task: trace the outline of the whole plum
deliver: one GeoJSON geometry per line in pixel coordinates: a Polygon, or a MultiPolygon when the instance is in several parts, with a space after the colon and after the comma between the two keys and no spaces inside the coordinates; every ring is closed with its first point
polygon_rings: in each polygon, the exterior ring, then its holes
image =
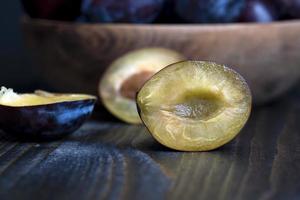
{"type": "Polygon", "coordinates": [[[240,13],[244,6],[245,0],[175,0],[175,9],[179,16],[188,22],[197,23],[222,23],[233,22],[237,20],[240,14],[240,13]]]}
{"type": "Polygon", "coordinates": [[[277,0],[279,4],[282,8],[283,9],[285,14],[288,15],[293,18],[300,18],[300,0],[277,0]]]}
{"type": "Polygon", "coordinates": [[[30,17],[37,18],[49,19],[58,20],[65,20],[70,21],[76,19],[80,14],[81,0],[22,0],[22,3],[25,11],[30,17]]]}
{"type": "Polygon", "coordinates": [[[259,0],[247,0],[244,8],[241,13],[239,21],[244,22],[259,22],[264,23],[274,21],[278,19],[280,15],[279,13],[280,12],[276,10],[275,6],[267,1],[259,0]]]}
{"type": "Polygon", "coordinates": [[[175,11],[175,1],[173,0],[165,0],[164,3],[163,8],[160,14],[155,22],[160,23],[182,23],[184,22],[183,19],[181,19],[175,11]]]}
{"type": "Polygon", "coordinates": [[[161,11],[163,6],[164,0],[83,0],[82,7],[81,6],[82,13],[89,21],[94,22],[100,22],[109,23],[113,22],[130,23],[151,23],[157,18],[161,11]]]}

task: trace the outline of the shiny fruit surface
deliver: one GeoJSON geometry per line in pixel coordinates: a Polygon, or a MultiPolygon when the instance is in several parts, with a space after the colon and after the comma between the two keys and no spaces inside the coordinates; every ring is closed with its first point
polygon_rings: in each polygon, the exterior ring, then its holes
{"type": "Polygon", "coordinates": [[[22,2],[24,9],[29,16],[34,18],[38,18],[56,20],[63,20],[70,21],[76,19],[80,14],[81,0],[22,0],[22,2]]]}
{"type": "Polygon", "coordinates": [[[279,19],[280,13],[279,15],[279,11],[277,11],[275,6],[267,1],[259,0],[247,0],[247,1],[244,8],[241,13],[240,18],[239,16],[239,21],[244,22],[259,22],[263,23],[275,21],[275,20],[279,19]]]}
{"type": "Polygon", "coordinates": [[[81,126],[90,115],[92,113],[96,99],[96,97],[82,94],[59,94],[42,91],[36,91],[35,93],[25,94],[17,94],[10,89],[2,87],[0,93],[0,128],[9,134],[13,134],[27,139],[31,138],[36,139],[40,139],[57,138],[73,132],[81,126]]]}
{"type": "Polygon", "coordinates": [[[178,150],[187,151],[205,151],[215,149],[231,141],[240,131],[245,124],[250,114],[251,106],[251,93],[244,79],[236,72],[224,66],[209,62],[195,61],[185,61],[170,65],[154,75],[151,79],[146,82],[137,95],[137,104],[142,121],[156,140],[167,147],[178,150]]]}

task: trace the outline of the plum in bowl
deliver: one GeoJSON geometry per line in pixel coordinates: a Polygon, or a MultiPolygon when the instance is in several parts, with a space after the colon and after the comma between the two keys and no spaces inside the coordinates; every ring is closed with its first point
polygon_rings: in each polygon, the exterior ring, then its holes
{"type": "Polygon", "coordinates": [[[35,63],[36,67],[44,81],[58,90],[71,92],[76,91],[87,93],[96,94],[99,80],[106,69],[113,61],[130,51],[148,47],[159,47],[171,49],[181,53],[189,59],[196,60],[211,61],[230,66],[244,77],[248,83],[253,94],[253,103],[260,104],[268,102],[282,95],[297,82],[300,76],[300,20],[292,20],[265,24],[251,23],[235,23],[206,25],[188,24],[153,24],[149,25],[129,24],[96,24],[69,22],[63,22],[50,20],[34,19],[27,17],[22,17],[22,24],[25,41],[35,63]]]}

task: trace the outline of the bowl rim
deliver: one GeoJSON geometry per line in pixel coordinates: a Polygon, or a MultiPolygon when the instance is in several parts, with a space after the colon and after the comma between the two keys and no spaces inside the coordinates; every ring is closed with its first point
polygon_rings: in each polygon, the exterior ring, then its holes
{"type": "Polygon", "coordinates": [[[182,24],[178,23],[170,24],[165,23],[149,24],[142,24],[120,23],[89,23],[91,22],[86,23],[73,21],[65,21],[45,19],[37,18],[33,18],[25,14],[21,17],[21,23],[24,24],[45,25],[54,26],[58,25],[63,26],[78,26],[101,27],[129,27],[127,28],[133,27],[137,28],[138,27],[143,28],[150,27],[154,28],[154,27],[183,28],[202,28],[233,27],[244,27],[259,26],[263,27],[276,26],[296,24],[300,25],[300,19],[292,19],[279,21],[275,21],[266,23],[248,22],[221,23],[216,23],[210,24],[206,23],[200,24],[182,24]]]}

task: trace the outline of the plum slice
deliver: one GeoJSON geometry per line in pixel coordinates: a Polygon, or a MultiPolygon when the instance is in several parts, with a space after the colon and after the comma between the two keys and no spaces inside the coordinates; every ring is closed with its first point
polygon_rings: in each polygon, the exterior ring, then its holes
{"type": "Polygon", "coordinates": [[[0,93],[0,129],[4,130],[5,132],[20,136],[26,139],[32,138],[33,139],[53,139],[58,138],[73,132],[81,126],[85,120],[89,117],[93,110],[96,99],[94,96],[82,94],[65,94],[51,93],[39,90],[34,93],[28,94],[18,94],[9,89],[2,87],[0,93]]]}
{"type": "Polygon", "coordinates": [[[224,66],[209,62],[195,61],[184,61],[170,65],[154,75],[151,79],[147,81],[138,93],[137,98],[137,104],[141,119],[155,139],[162,144],[173,149],[185,151],[205,151],[217,148],[225,144],[234,138],[239,132],[245,124],[250,114],[251,108],[251,95],[250,90],[245,81],[238,73],[224,66]]]}
{"type": "Polygon", "coordinates": [[[105,107],[116,117],[128,123],[136,124],[141,123],[141,121],[136,108],[136,94],[141,87],[151,76],[164,67],[168,65],[185,59],[183,56],[175,51],[163,48],[156,48],[148,48],[132,51],[122,56],[112,63],[102,77],[99,86],[99,93],[105,107]]]}

